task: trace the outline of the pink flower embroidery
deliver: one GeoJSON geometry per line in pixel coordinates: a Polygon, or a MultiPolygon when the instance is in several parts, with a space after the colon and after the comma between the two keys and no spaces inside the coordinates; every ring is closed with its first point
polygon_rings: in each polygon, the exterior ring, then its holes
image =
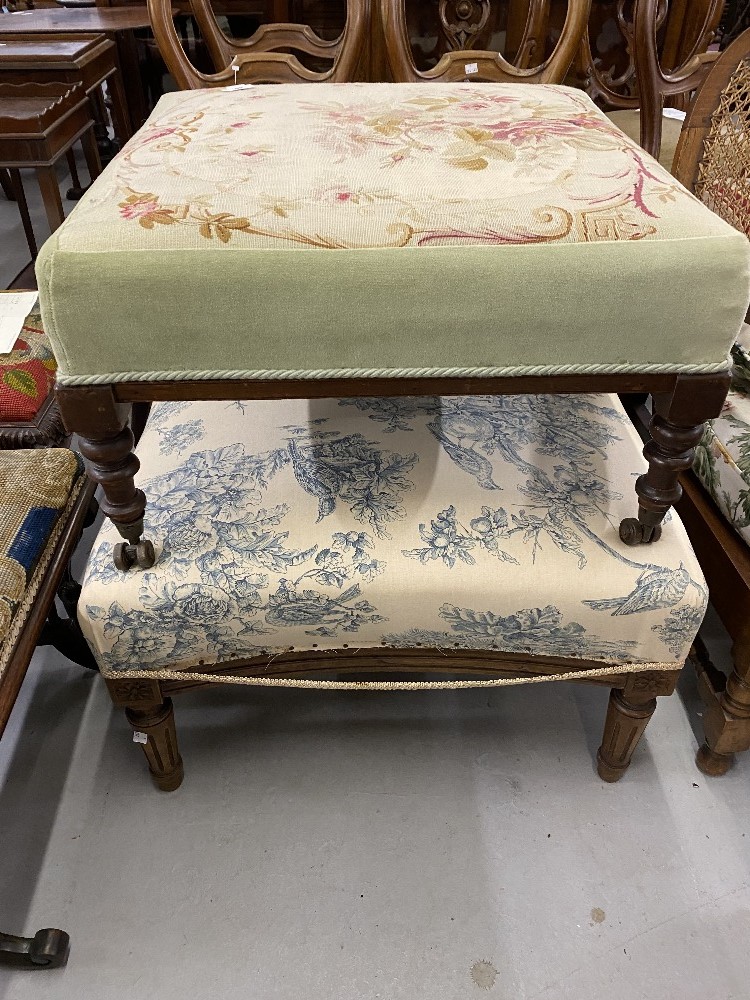
{"type": "Polygon", "coordinates": [[[155,212],[160,208],[157,200],[151,201],[140,201],[133,203],[121,203],[120,208],[120,214],[124,219],[131,220],[145,216],[155,212]]]}

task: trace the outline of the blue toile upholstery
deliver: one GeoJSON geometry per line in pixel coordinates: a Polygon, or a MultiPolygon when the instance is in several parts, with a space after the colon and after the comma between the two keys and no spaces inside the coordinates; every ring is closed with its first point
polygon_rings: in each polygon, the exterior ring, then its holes
{"type": "Polygon", "coordinates": [[[620,543],[616,527],[632,508],[633,477],[644,468],[640,442],[615,395],[522,396],[157,403],[139,446],[141,484],[147,495],[146,531],[157,547],[153,569],[123,573],[113,567],[111,550],[118,537],[110,522],[104,524],[90,557],[79,606],[82,625],[105,676],[122,678],[129,671],[176,671],[286,650],[398,647],[456,648],[560,656],[675,670],[683,663],[705,612],[707,596],[704,580],[679,518],[671,515],[658,546],[633,550],[620,543]]]}

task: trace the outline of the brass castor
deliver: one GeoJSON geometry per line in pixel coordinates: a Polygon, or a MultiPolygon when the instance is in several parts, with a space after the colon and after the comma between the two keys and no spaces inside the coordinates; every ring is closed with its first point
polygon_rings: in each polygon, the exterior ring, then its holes
{"type": "Polygon", "coordinates": [[[662,533],[661,525],[649,525],[642,522],[635,518],[625,518],[621,523],[619,529],[619,536],[622,542],[629,546],[635,546],[641,544],[650,544],[659,540],[662,533]]]}
{"type": "Polygon", "coordinates": [[[137,565],[141,570],[151,568],[154,564],[156,559],[153,544],[148,540],[142,540],[137,543],[120,542],[114,547],[113,554],[114,563],[117,569],[126,573],[133,565],[137,565]]]}

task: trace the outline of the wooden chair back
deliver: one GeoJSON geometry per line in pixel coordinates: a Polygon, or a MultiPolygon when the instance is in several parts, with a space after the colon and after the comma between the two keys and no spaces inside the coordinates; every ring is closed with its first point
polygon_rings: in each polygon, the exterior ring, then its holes
{"type": "Polygon", "coordinates": [[[662,117],[666,97],[682,96],[687,106],[690,96],[704,80],[713,57],[707,50],[718,30],[724,7],[724,0],[691,0],[688,17],[681,3],[671,3],[667,0],[617,0],[617,24],[623,38],[628,57],[627,65],[618,72],[611,69],[602,69],[594,53],[589,29],[584,33],[579,54],[579,69],[588,95],[609,109],[641,109],[641,145],[657,159],[661,150],[662,117]],[[669,69],[676,59],[679,65],[669,69]]]}
{"type": "Polygon", "coordinates": [[[191,0],[192,11],[217,71],[211,74],[199,72],[185,53],[173,21],[170,0],[148,0],[149,15],[158,47],[168,69],[181,89],[192,89],[248,83],[284,83],[345,82],[353,80],[364,48],[370,19],[370,0],[346,0],[347,15],[344,30],[338,38],[331,41],[321,38],[308,25],[290,24],[267,24],[260,27],[250,39],[239,41],[227,37],[219,26],[209,0],[191,0]],[[311,70],[300,61],[298,54],[331,64],[322,71],[311,70]]]}
{"type": "Polygon", "coordinates": [[[745,30],[720,56],[711,68],[689,111],[676,152],[674,171],[676,177],[710,208],[732,225],[750,237],[750,30],[745,30]]]}
{"type": "Polygon", "coordinates": [[[545,59],[542,36],[549,0],[529,0],[526,22],[515,61],[511,62],[497,52],[470,48],[471,38],[487,20],[491,0],[441,0],[438,8],[443,34],[461,46],[443,54],[434,68],[422,72],[417,68],[411,47],[406,16],[406,0],[379,0],[388,61],[393,77],[397,82],[446,81],[562,83],[573,60],[588,22],[591,0],[568,0],[565,22],[558,40],[550,56],[545,59]],[[450,10],[462,19],[457,23],[449,19],[450,10]],[[543,62],[535,63],[540,54],[543,62]]]}

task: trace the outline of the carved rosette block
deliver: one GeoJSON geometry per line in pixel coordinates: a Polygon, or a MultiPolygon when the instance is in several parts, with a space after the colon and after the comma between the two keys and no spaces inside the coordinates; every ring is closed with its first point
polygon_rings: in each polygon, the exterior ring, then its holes
{"type": "Polygon", "coordinates": [[[656,699],[648,696],[648,692],[642,695],[630,694],[627,701],[623,692],[613,689],[610,696],[602,744],[597,755],[599,777],[608,782],[615,782],[619,780],[630,765],[633,753],[656,707],[656,699]]]}
{"type": "Polygon", "coordinates": [[[140,741],[148,762],[149,770],[155,783],[160,790],[169,791],[177,789],[182,782],[184,774],[183,763],[178,748],[175,727],[173,705],[171,699],[167,698],[162,703],[142,708],[126,708],[126,716],[134,732],[145,736],[145,742],[140,741]]]}
{"type": "Polygon", "coordinates": [[[439,15],[441,27],[450,47],[454,50],[468,49],[487,24],[490,12],[490,0],[439,0],[439,15]]]}

